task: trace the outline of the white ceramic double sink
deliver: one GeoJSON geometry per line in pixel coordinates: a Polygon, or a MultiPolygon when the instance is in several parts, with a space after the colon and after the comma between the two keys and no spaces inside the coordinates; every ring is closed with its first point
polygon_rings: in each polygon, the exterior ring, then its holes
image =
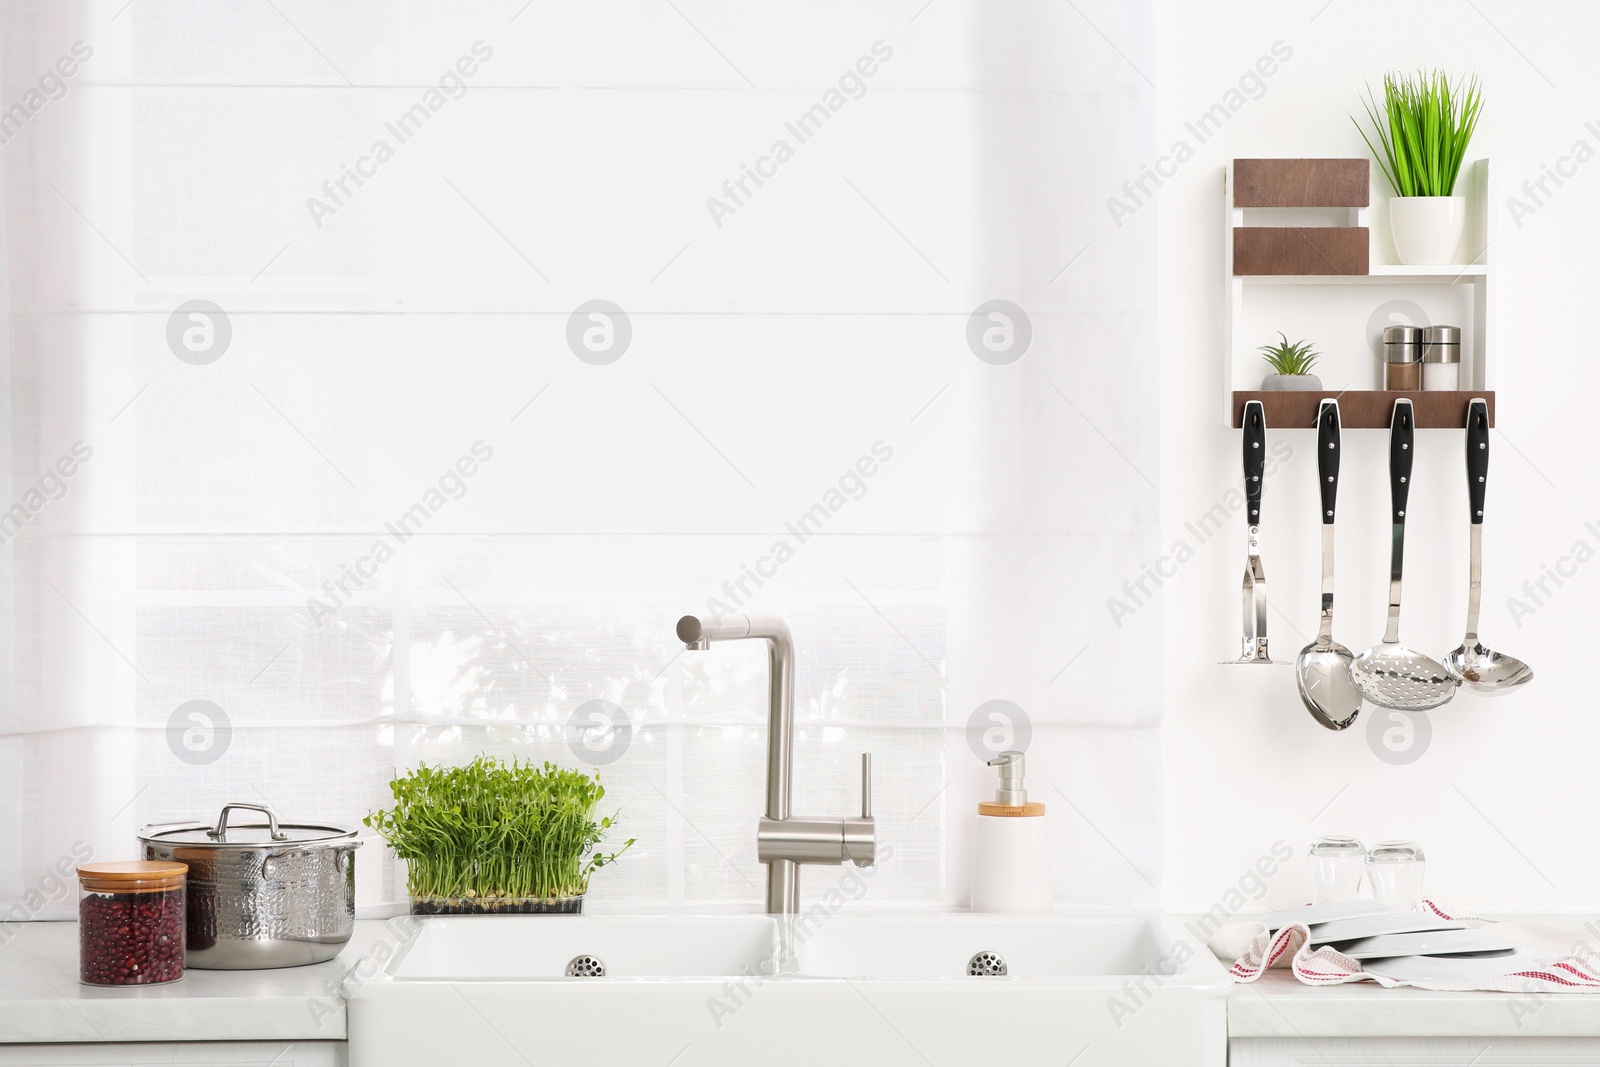
{"type": "Polygon", "coordinates": [[[353,992],[348,1010],[352,1067],[460,1064],[660,1067],[871,1064],[937,1067],[1003,1062],[1010,1067],[1123,1064],[1220,1067],[1226,1062],[1226,972],[1212,956],[1161,919],[999,918],[956,914],[921,917],[801,917],[791,926],[772,917],[558,916],[442,917],[423,920],[377,977],[353,992]]]}

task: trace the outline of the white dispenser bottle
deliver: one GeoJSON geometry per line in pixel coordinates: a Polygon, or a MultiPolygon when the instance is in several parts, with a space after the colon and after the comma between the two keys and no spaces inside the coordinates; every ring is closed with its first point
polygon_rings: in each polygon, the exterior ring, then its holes
{"type": "Polygon", "coordinates": [[[1044,803],[1029,803],[1024,785],[1024,755],[1018,751],[1004,751],[987,763],[999,769],[1000,779],[994,802],[980,802],[978,809],[970,909],[975,912],[1019,914],[1043,914],[1052,911],[1050,861],[1044,803]]]}

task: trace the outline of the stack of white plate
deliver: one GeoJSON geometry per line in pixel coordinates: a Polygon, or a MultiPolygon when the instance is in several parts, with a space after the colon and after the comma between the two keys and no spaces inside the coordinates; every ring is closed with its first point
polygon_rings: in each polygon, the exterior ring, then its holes
{"type": "Polygon", "coordinates": [[[1286,909],[1263,916],[1261,921],[1273,932],[1297,921],[1308,926],[1312,947],[1327,945],[1361,962],[1364,971],[1401,981],[1465,984],[1488,981],[1533,967],[1536,962],[1516,951],[1513,944],[1490,927],[1467,930],[1462,924],[1419,913],[1394,909],[1369,900],[1286,909]]]}

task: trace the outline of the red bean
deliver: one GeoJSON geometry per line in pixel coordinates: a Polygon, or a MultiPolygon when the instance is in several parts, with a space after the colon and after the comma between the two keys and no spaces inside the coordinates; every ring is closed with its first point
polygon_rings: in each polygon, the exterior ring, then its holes
{"type": "Polygon", "coordinates": [[[80,899],[80,979],[91,984],[149,984],[182,978],[184,971],[184,890],[178,889],[149,893],[121,893],[85,892],[80,899]]]}

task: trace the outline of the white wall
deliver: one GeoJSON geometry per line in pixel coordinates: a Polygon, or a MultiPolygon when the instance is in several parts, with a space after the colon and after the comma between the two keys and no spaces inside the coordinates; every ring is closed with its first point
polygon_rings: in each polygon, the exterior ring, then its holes
{"type": "MultiPolygon", "coordinates": [[[[596,764],[638,847],[593,885],[603,906],[755,907],[762,896],[753,829],[764,789],[764,660],[754,646],[682,656],[672,625],[757,567],[767,578],[729,607],[786,615],[798,649],[795,811],[823,816],[857,811],[858,752],[876,752],[878,826],[896,856],[872,881],[872,905],[958,905],[968,894],[972,821],[995,780],[966,742],[969,717],[990,699],[1020,704],[1032,727],[1028,785],[1051,809],[1058,900],[1076,906],[1154,905],[1160,879],[1158,610],[1114,632],[1092,610],[1100,574],[1124,571],[1157,543],[1153,214],[1092,249],[1080,231],[1106,187],[1152,148],[1154,89],[1125,59],[1152,68],[1149,0],[994,5],[978,0],[752,5],[738,0],[215,4],[205,0],[0,4],[0,111],[80,38],[95,54],[4,149],[14,410],[0,411],[17,487],[82,437],[97,453],[65,498],[0,553],[17,570],[16,687],[0,695],[0,825],[0,914],[82,837],[100,858],[131,855],[139,823],[213,816],[224,800],[266,798],[293,818],[351,824],[386,799],[393,769],[491,752],[596,764]],[[495,456],[329,620],[306,602],[375,555],[371,546],[479,440],[495,456]],[[1007,366],[980,359],[966,339],[973,309],[997,298],[1026,307],[1035,331],[1027,356],[1007,366]],[[575,308],[599,297],[627,309],[633,344],[606,366],[578,358],[565,331],[575,308]],[[232,321],[232,344],[210,365],[179,358],[166,333],[175,308],[202,297],[232,321]],[[568,743],[591,699],[619,704],[636,730],[612,763],[568,743]],[[793,156],[728,217],[706,204],[788,136],[793,156]],[[785,129],[864,62],[893,51],[803,144],[785,129]],[[824,530],[774,572],[771,546],[831,490],[840,501],[824,530]],[[865,488],[834,488],[879,441],[894,453],[865,488]],[[192,700],[215,704],[210,743],[183,743],[192,700]],[[431,119],[403,141],[387,125],[432,97],[431,119]],[[476,71],[441,97],[447,71],[476,71]]],[[[370,840],[358,879],[363,903],[393,896],[393,872],[370,840]]],[[[808,901],[838,885],[838,872],[806,872],[808,901]]]]}
{"type": "MultiPolygon", "coordinates": [[[[1230,157],[1366,155],[1346,112],[1359,112],[1361,87],[1393,67],[1437,66],[1481,75],[1488,103],[1470,157],[1489,156],[1498,177],[1496,276],[1498,422],[1488,492],[1483,637],[1488,644],[1528,660],[1538,674],[1530,690],[1497,700],[1464,694],[1432,715],[1432,746],[1411,766],[1386,765],[1369,750],[1366,718],[1339,735],[1317,726],[1299,703],[1291,668],[1230,668],[1218,662],[1237,653],[1244,532],[1239,522],[1203,546],[1165,587],[1165,904],[1178,909],[1209,908],[1280,838],[1299,851],[1322,832],[1417,839],[1429,853],[1428,894],[1454,908],[1594,909],[1600,861],[1590,844],[1600,788],[1593,761],[1599,729],[1590,703],[1598,564],[1589,563],[1533,613],[1513,620],[1506,600],[1580,542],[1600,546],[1584,523],[1600,519],[1600,478],[1582,434],[1593,418],[1594,234],[1600,231],[1600,163],[1589,162],[1534,214],[1513,219],[1504,198],[1582,142],[1600,150],[1600,79],[1590,49],[1600,12],[1586,3],[1519,5],[1500,0],[1398,4],[1351,0],[1198,4],[1164,0],[1159,5],[1160,141],[1186,136],[1183,123],[1215,102],[1280,39],[1293,55],[1159,193],[1163,441],[1162,521],[1169,544],[1185,536],[1183,524],[1217,502],[1238,477],[1238,435],[1220,425],[1222,175],[1230,157]]],[[[1403,639],[1437,657],[1460,643],[1466,600],[1466,509],[1459,433],[1423,432],[1412,491],[1403,639]]],[[[1358,652],[1381,637],[1386,587],[1386,434],[1347,432],[1340,505],[1336,638],[1358,652]]],[[[1295,456],[1268,484],[1263,514],[1274,655],[1289,661],[1314,631],[1318,574],[1310,430],[1275,434],[1295,456]]],[[[1269,881],[1268,904],[1308,900],[1309,881],[1298,859],[1269,881]]]]}

